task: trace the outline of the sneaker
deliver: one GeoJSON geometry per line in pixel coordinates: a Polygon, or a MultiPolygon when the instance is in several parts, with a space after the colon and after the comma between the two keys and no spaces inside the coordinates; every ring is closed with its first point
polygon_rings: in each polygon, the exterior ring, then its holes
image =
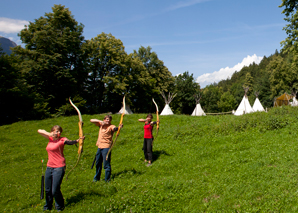
{"type": "Polygon", "coordinates": [[[93,179],[93,182],[97,182],[99,180],[93,179]]]}
{"type": "Polygon", "coordinates": [[[149,163],[145,166],[149,167],[153,164],[149,163]]]}

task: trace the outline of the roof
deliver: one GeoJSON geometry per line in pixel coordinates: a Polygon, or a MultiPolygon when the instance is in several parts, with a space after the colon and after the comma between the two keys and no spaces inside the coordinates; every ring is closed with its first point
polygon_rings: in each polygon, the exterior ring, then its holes
{"type": "Polygon", "coordinates": [[[284,94],[275,99],[274,104],[274,106],[276,106],[289,105],[290,102],[289,101],[295,96],[290,95],[286,93],[284,93],[284,94]]]}

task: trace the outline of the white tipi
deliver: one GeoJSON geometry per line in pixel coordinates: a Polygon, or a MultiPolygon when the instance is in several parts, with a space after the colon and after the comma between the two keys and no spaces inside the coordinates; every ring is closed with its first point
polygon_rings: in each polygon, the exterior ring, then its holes
{"type": "MultiPolygon", "coordinates": [[[[125,114],[133,114],[133,113],[130,108],[130,106],[125,103],[125,114]]],[[[122,114],[123,112],[123,105],[122,107],[118,113],[118,114],[122,114]]]]}
{"type": "Polygon", "coordinates": [[[297,89],[295,92],[294,89],[292,93],[293,99],[293,100],[291,104],[291,106],[298,106],[298,102],[296,98],[297,93],[297,89]]]}
{"type": "Polygon", "coordinates": [[[254,112],[254,111],[251,106],[248,100],[248,98],[246,94],[249,88],[247,86],[245,89],[244,87],[245,93],[245,94],[242,100],[235,113],[233,114],[236,115],[241,115],[249,113],[254,112]]]}
{"type": "Polygon", "coordinates": [[[192,114],[192,116],[204,116],[206,115],[203,110],[200,104],[201,94],[199,96],[197,95],[194,96],[196,100],[196,106],[192,114]]]}
{"type": "Polygon", "coordinates": [[[166,104],[160,115],[170,115],[174,114],[171,109],[169,105],[173,99],[176,95],[177,94],[173,94],[171,95],[170,91],[168,95],[168,100],[166,97],[163,91],[161,94],[162,95],[164,99],[166,104]]]}
{"type": "Polygon", "coordinates": [[[253,108],[254,112],[261,111],[265,111],[261,103],[258,98],[259,92],[255,92],[256,99],[255,100],[254,105],[253,103],[253,108]]]}

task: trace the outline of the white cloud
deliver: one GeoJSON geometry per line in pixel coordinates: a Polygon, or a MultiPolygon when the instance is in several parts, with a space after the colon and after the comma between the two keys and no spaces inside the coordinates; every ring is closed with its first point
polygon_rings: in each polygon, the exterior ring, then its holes
{"type": "Polygon", "coordinates": [[[166,10],[170,11],[178,9],[185,7],[187,7],[200,3],[205,2],[210,0],[189,0],[187,1],[181,1],[174,5],[173,5],[166,10]]]}
{"type": "Polygon", "coordinates": [[[202,75],[197,78],[196,82],[200,84],[201,87],[205,87],[205,86],[215,82],[218,82],[232,76],[232,74],[236,71],[240,71],[244,66],[248,66],[254,62],[257,64],[259,64],[263,58],[255,54],[251,56],[248,55],[246,58],[243,59],[241,63],[239,63],[233,67],[231,69],[230,67],[222,68],[218,71],[216,71],[212,73],[207,73],[202,75]]]}
{"type": "Polygon", "coordinates": [[[29,23],[28,21],[22,20],[12,19],[8,18],[0,17],[0,32],[9,33],[17,33],[24,29],[24,25],[28,25],[29,23]]]}

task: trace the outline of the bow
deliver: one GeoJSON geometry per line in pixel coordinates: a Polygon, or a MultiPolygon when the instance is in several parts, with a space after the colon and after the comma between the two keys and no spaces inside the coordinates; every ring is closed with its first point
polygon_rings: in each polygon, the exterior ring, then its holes
{"type": "Polygon", "coordinates": [[[155,103],[156,108],[156,112],[157,122],[156,131],[155,140],[157,138],[159,127],[159,121],[160,123],[159,118],[159,111],[158,106],[154,100],[154,98],[152,98],[154,105],[155,103]]]}
{"type": "Polygon", "coordinates": [[[84,135],[83,136],[83,131],[82,126],[83,128],[83,122],[81,114],[79,110],[73,103],[69,97],[70,104],[76,109],[77,113],[78,111],[79,120],[78,124],[79,128],[79,136],[80,138],[78,143],[79,143],[78,153],[78,157],[77,161],[75,165],[68,173],[66,177],[66,179],[67,179],[69,175],[74,169],[78,164],[80,160],[82,152],[83,152],[83,145],[84,141],[85,140],[81,139],[84,135]]]}
{"type": "Polygon", "coordinates": [[[125,115],[126,108],[125,107],[125,95],[123,98],[123,109],[120,121],[118,128],[118,130],[116,134],[115,140],[113,141],[112,142],[110,149],[109,149],[107,154],[106,157],[106,161],[108,158],[109,154],[111,151],[111,150],[116,142],[117,139],[120,133],[120,128],[121,130],[120,125],[122,124],[124,115],[125,115]]]}

